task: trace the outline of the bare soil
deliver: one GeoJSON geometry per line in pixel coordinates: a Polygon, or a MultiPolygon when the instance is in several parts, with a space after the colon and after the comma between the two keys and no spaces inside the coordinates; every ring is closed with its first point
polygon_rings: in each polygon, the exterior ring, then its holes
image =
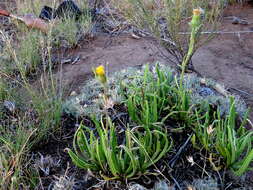
{"type": "MultiPolygon", "coordinates": [[[[221,34],[216,36],[215,38],[199,49],[193,58],[193,63],[197,71],[201,73],[205,77],[214,79],[219,82],[224,84],[226,88],[231,89],[232,93],[237,93],[244,97],[247,103],[253,108],[253,39],[253,33],[249,33],[241,34],[236,33],[234,34],[221,34]]],[[[243,6],[235,5],[230,7],[225,11],[223,21],[219,30],[232,32],[237,31],[253,31],[253,6],[251,5],[243,6]],[[235,16],[246,20],[251,24],[247,25],[242,25],[240,24],[236,25],[232,24],[232,20],[225,17],[235,16]]],[[[251,113],[251,120],[253,119],[253,115],[251,113]]]]}
{"type": "MultiPolygon", "coordinates": [[[[162,47],[158,47],[158,43],[154,39],[148,38],[135,39],[129,35],[123,35],[115,37],[98,36],[87,44],[80,44],[79,48],[71,50],[67,53],[70,57],[77,56],[80,58],[79,61],[74,64],[69,64],[63,65],[62,70],[62,74],[63,86],[68,86],[68,89],[78,91],[78,88],[83,86],[79,84],[82,84],[88,78],[92,76],[92,69],[101,64],[106,65],[109,72],[116,72],[121,69],[131,66],[143,65],[144,64],[157,62],[158,61],[165,64],[167,63],[166,59],[161,55],[161,51],[165,52],[162,47]]],[[[61,71],[55,75],[60,77],[61,71]]]]}

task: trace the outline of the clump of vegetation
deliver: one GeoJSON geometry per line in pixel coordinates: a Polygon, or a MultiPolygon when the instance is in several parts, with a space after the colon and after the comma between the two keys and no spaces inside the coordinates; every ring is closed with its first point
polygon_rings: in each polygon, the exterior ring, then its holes
{"type": "MultiPolygon", "coordinates": [[[[167,71],[163,71],[157,64],[155,67],[149,68],[148,66],[132,80],[123,79],[119,84],[119,88],[115,87],[117,93],[121,100],[118,104],[126,106],[130,121],[126,124],[113,123],[107,110],[114,109],[115,101],[112,99],[113,105],[109,108],[102,110],[100,116],[107,116],[99,122],[94,118],[95,126],[80,126],[75,135],[74,142],[74,152],[68,149],[70,155],[74,163],[78,166],[98,173],[105,179],[123,179],[134,178],[140,174],[148,174],[149,167],[155,167],[155,162],[159,162],[160,158],[168,156],[169,151],[177,148],[176,138],[180,135],[180,139],[187,138],[188,134],[192,133],[192,143],[196,152],[201,151],[205,148],[207,156],[210,156],[209,163],[214,170],[230,170],[240,176],[249,169],[249,164],[253,159],[251,155],[251,142],[252,132],[247,131],[244,125],[246,121],[243,121],[237,130],[235,124],[237,119],[235,102],[232,97],[230,101],[230,111],[224,116],[221,114],[219,105],[214,109],[210,104],[208,110],[201,105],[208,103],[204,101],[198,104],[192,104],[191,98],[193,93],[184,86],[180,87],[179,83],[181,77],[167,71]],[[118,133],[116,129],[123,127],[125,132],[118,133]],[[172,142],[175,146],[171,147],[167,141],[171,138],[172,142]],[[132,162],[131,156],[138,159],[137,163],[132,162]],[[143,159],[149,164],[145,167],[142,165],[143,159]],[[133,169],[135,164],[135,170],[125,170],[128,162],[127,168],[129,167],[133,169]],[[241,157],[241,153],[247,151],[244,158],[241,157]],[[244,167],[237,168],[242,162],[244,167]],[[166,149],[160,149],[157,147],[166,147],[166,149]],[[120,144],[118,140],[119,135],[121,139],[120,144]],[[136,129],[139,130],[136,136],[136,129]],[[155,150],[159,152],[149,152],[155,150]],[[117,157],[118,161],[113,160],[117,157]],[[163,142],[168,145],[162,145],[163,142]],[[124,149],[125,146],[130,149],[124,149]],[[165,140],[157,140],[161,138],[165,140]]],[[[110,87],[103,85],[100,93],[111,92],[104,88],[110,87]]],[[[108,93],[97,98],[112,98],[108,93]]],[[[110,81],[110,77],[105,80],[99,79],[100,83],[106,83],[106,81],[110,81]]],[[[102,77],[106,77],[104,71],[102,77]]]]}
{"type": "MultiPolygon", "coordinates": [[[[98,135],[96,136],[91,128],[80,126],[76,132],[73,145],[75,153],[69,149],[67,149],[74,163],[78,166],[99,173],[105,180],[120,179],[127,179],[136,177],[140,174],[145,174],[151,166],[155,167],[155,163],[159,161],[171,149],[168,142],[169,135],[174,145],[172,149],[178,146],[176,142],[177,138],[186,139],[191,132],[192,145],[196,152],[204,150],[212,170],[217,171],[223,169],[224,171],[229,170],[240,176],[249,170],[249,165],[253,159],[251,146],[252,140],[252,132],[246,130],[245,126],[246,120],[241,121],[240,126],[236,129],[236,111],[234,98],[230,97],[230,106],[229,111],[224,117],[221,113],[219,105],[212,109],[210,104],[204,109],[206,102],[202,102],[199,104],[192,104],[191,100],[192,94],[185,83],[185,69],[191,57],[198,38],[197,34],[201,28],[200,17],[200,11],[198,8],[194,13],[191,23],[192,32],[188,52],[183,60],[181,72],[179,76],[170,72],[167,73],[161,70],[158,65],[150,69],[147,65],[142,74],[140,74],[134,79],[130,78],[125,84],[124,80],[120,80],[119,88],[113,87],[119,91],[115,91],[121,98],[120,104],[124,104],[127,109],[129,117],[129,122],[123,126],[125,134],[120,136],[125,143],[119,145],[118,142],[115,127],[108,113],[109,108],[113,109],[113,99],[111,106],[100,113],[102,118],[105,114],[105,121],[101,120],[101,126],[97,120],[93,120],[98,135]],[[136,135],[135,130],[140,128],[144,128],[136,135]],[[89,138],[85,135],[89,133],[89,138]],[[242,157],[242,152],[246,153],[242,157]]],[[[102,96],[105,103],[111,98],[104,67],[100,66],[94,71],[97,77],[102,86],[102,96]]],[[[201,168],[194,160],[192,156],[186,158],[192,165],[196,165],[201,168]]],[[[210,177],[207,172],[203,169],[206,174],[210,177]]]]}
{"type": "Polygon", "coordinates": [[[31,74],[36,72],[40,65],[42,61],[41,55],[41,51],[40,51],[42,47],[41,46],[41,40],[44,40],[42,36],[40,36],[37,32],[31,31],[24,37],[19,39],[20,41],[20,46],[17,51],[16,55],[18,60],[18,66],[17,64],[18,70],[19,70],[27,75],[31,74]]]}
{"type": "MultiPolygon", "coordinates": [[[[230,112],[225,118],[221,118],[219,110],[211,115],[211,111],[204,114],[202,123],[199,115],[198,118],[198,122],[195,128],[195,133],[197,137],[197,144],[195,140],[193,140],[194,146],[198,146],[199,148],[203,148],[212,154],[212,156],[217,158],[221,156],[224,160],[225,168],[231,169],[236,175],[240,176],[248,170],[249,170],[249,165],[253,159],[252,150],[251,146],[253,133],[247,130],[245,126],[247,117],[247,111],[244,118],[239,126],[236,126],[236,122],[237,114],[235,110],[235,105],[234,100],[231,96],[230,101],[230,112]]],[[[220,164],[214,167],[216,168],[220,168],[220,164]]],[[[192,137],[195,139],[195,136],[192,137]]]]}
{"type": "MultiPolygon", "coordinates": [[[[64,44],[67,48],[75,46],[83,35],[89,30],[90,18],[88,14],[80,22],[80,26],[76,26],[74,19],[69,18],[66,22],[55,23],[55,27],[51,26],[48,34],[44,34],[39,31],[33,30],[29,30],[20,23],[15,23],[15,32],[10,33],[1,28],[0,33],[1,42],[0,55],[0,138],[0,189],[8,189],[12,190],[19,189],[34,189],[38,184],[39,176],[38,172],[33,168],[26,168],[30,163],[29,153],[34,146],[48,138],[49,134],[59,131],[59,126],[62,113],[62,96],[63,92],[57,89],[61,89],[53,76],[53,70],[52,55],[54,50],[59,47],[54,46],[56,41],[60,44],[64,44]],[[13,106],[13,110],[8,110],[3,102],[7,102],[13,106]],[[33,79],[41,77],[41,81],[35,84],[33,79]]],[[[42,1],[17,1],[17,10],[19,14],[23,14],[32,13],[38,16],[41,9],[44,5],[42,1]]],[[[55,2],[51,2],[53,8],[55,2]]],[[[81,5],[85,4],[83,1],[81,5]]]]}
{"type": "MultiPolygon", "coordinates": [[[[88,127],[80,126],[75,135],[73,145],[75,153],[69,149],[67,149],[69,154],[76,165],[82,168],[98,172],[105,180],[119,179],[123,179],[125,180],[138,177],[140,175],[147,175],[149,167],[159,161],[170,149],[172,145],[165,131],[154,130],[150,130],[149,122],[133,129],[126,128],[123,137],[123,141],[119,138],[120,134],[116,129],[110,118],[108,116],[103,122],[102,118],[100,122],[93,118],[93,121],[99,138],[97,138],[93,130],[88,127]],[[88,132],[89,136],[84,135],[88,132]]],[[[103,85],[104,91],[103,99],[105,104],[107,103],[110,97],[108,97],[108,86],[104,68],[103,66],[100,66],[95,69],[95,75],[99,82],[103,85]]]]}
{"type": "Polygon", "coordinates": [[[61,47],[68,48],[77,46],[79,42],[83,39],[84,35],[88,33],[90,29],[91,22],[91,18],[89,13],[87,11],[87,13],[83,15],[79,18],[79,22],[77,23],[75,19],[70,17],[67,17],[60,21],[55,23],[55,25],[52,30],[52,34],[53,42],[54,47],[61,47]]]}
{"type": "Polygon", "coordinates": [[[85,169],[89,169],[92,171],[96,171],[106,180],[121,179],[125,180],[138,177],[141,175],[149,175],[149,167],[153,165],[161,159],[171,148],[171,143],[166,133],[156,130],[150,130],[147,126],[130,129],[126,129],[123,135],[124,139],[122,143],[118,137],[120,135],[116,130],[110,119],[108,118],[106,127],[102,120],[100,125],[99,121],[94,120],[96,130],[94,131],[88,127],[80,126],[75,135],[73,147],[74,147],[75,153],[68,149],[68,152],[75,164],[80,167],[85,169]],[[95,134],[96,131],[98,134],[98,138],[95,134]],[[89,135],[85,135],[87,132],[89,135]]]}

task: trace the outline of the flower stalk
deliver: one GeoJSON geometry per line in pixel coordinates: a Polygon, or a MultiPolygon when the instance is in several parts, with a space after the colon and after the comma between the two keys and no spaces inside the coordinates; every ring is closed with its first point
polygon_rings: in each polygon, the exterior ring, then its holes
{"type": "MultiPolygon", "coordinates": [[[[102,96],[103,108],[108,119],[109,117],[108,109],[113,107],[114,103],[112,100],[109,95],[109,86],[107,80],[105,69],[103,65],[100,65],[94,69],[94,72],[95,76],[102,85],[104,90],[102,96]]],[[[106,121],[106,129],[108,129],[109,124],[107,118],[106,121]]]]}
{"type": "Polygon", "coordinates": [[[182,68],[180,80],[180,87],[182,87],[183,79],[186,68],[194,53],[196,44],[199,37],[200,32],[202,27],[202,23],[201,18],[202,9],[198,8],[199,9],[193,9],[193,16],[191,21],[189,24],[191,28],[191,33],[189,46],[188,51],[186,55],[183,60],[181,69],[182,68]]]}

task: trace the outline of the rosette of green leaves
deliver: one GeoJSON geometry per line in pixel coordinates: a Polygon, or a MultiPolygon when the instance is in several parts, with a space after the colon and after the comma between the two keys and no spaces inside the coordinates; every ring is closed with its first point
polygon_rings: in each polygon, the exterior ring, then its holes
{"type": "Polygon", "coordinates": [[[228,115],[223,119],[219,110],[211,115],[209,111],[202,117],[197,116],[198,120],[197,124],[194,129],[195,134],[193,135],[192,142],[195,148],[203,148],[217,157],[221,157],[223,160],[223,165],[227,169],[232,170],[237,176],[241,176],[247,171],[251,169],[250,165],[253,160],[253,150],[252,146],[253,136],[253,131],[247,130],[245,126],[246,125],[248,113],[246,113],[242,121],[239,124],[235,106],[235,102],[234,97],[230,97],[230,111],[228,115]],[[205,120],[203,124],[201,124],[201,120],[205,120]],[[208,128],[211,126],[211,129],[208,128]]]}
{"type": "Polygon", "coordinates": [[[227,168],[231,169],[235,174],[239,176],[243,175],[246,171],[250,170],[250,164],[253,159],[253,150],[252,146],[253,136],[253,131],[247,130],[245,127],[247,120],[247,112],[244,119],[238,127],[236,124],[236,120],[237,116],[235,108],[235,102],[232,96],[230,102],[231,107],[230,108],[230,112],[226,119],[221,119],[218,113],[218,121],[215,126],[216,132],[216,149],[219,154],[224,158],[227,168]]]}
{"type": "Polygon", "coordinates": [[[96,128],[95,130],[90,129],[82,125],[78,129],[75,134],[73,143],[74,151],[67,149],[70,156],[75,165],[81,168],[90,170],[99,173],[101,177],[106,180],[119,179],[128,179],[137,177],[144,174],[149,174],[148,169],[163,157],[170,149],[172,145],[171,141],[168,138],[166,133],[156,130],[151,131],[148,127],[142,127],[131,129],[126,129],[125,133],[120,135],[116,130],[110,119],[106,120],[108,125],[106,128],[101,119],[101,122],[94,120],[96,128]],[[118,142],[122,140],[122,144],[118,142]]]}

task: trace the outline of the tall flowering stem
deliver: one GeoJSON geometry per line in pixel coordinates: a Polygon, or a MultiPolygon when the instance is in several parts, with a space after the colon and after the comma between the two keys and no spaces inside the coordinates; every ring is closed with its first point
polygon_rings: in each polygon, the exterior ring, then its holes
{"type": "MultiPolygon", "coordinates": [[[[109,100],[110,100],[109,97],[109,88],[108,86],[107,79],[104,66],[102,65],[99,66],[92,70],[94,71],[95,76],[98,80],[103,86],[104,91],[103,94],[103,102],[104,104],[108,104],[109,100]]],[[[108,120],[107,118],[106,120],[106,130],[107,130],[109,125],[108,120]]],[[[105,112],[108,119],[109,117],[108,112],[106,111],[105,112]]]]}
{"type": "Polygon", "coordinates": [[[182,65],[182,70],[180,80],[180,86],[182,89],[184,75],[186,68],[195,50],[195,46],[197,41],[199,37],[200,32],[202,27],[201,15],[202,11],[200,8],[193,10],[193,16],[191,21],[189,24],[191,28],[191,33],[189,46],[188,51],[186,55],[183,60],[182,65]]]}

